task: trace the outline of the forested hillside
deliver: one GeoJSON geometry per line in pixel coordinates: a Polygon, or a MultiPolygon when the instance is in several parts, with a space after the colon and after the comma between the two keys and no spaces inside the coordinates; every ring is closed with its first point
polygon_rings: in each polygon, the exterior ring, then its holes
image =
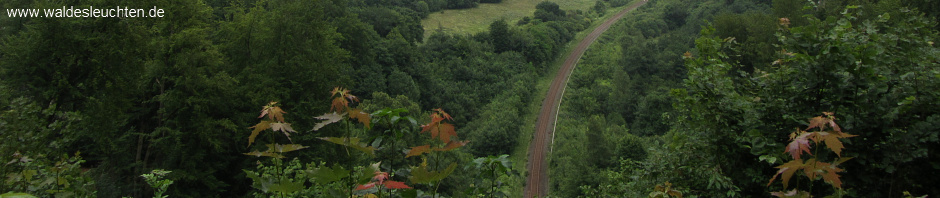
{"type": "Polygon", "coordinates": [[[425,39],[420,19],[439,9],[463,7],[462,2],[412,0],[390,1],[345,0],[271,1],[158,1],[127,4],[123,1],[102,0],[98,1],[2,1],[0,8],[121,7],[164,8],[164,18],[0,18],[0,120],[2,192],[22,192],[40,196],[147,197],[160,194],[176,197],[313,196],[358,195],[400,193],[413,196],[434,194],[448,196],[509,194],[503,181],[519,176],[506,157],[516,146],[523,109],[532,100],[535,83],[566,43],[592,22],[578,11],[562,10],[551,1],[539,4],[532,19],[518,23],[494,22],[487,32],[471,35],[432,34],[425,39]],[[157,169],[170,171],[142,176],[157,169]]]}
{"type": "Polygon", "coordinates": [[[571,78],[560,112],[551,162],[552,193],[559,197],[642,197],[660,195],[670,197],[680,194],[686,197],[769,197],[773,191],[777,197],[833,196],[840,197],[900,197],[907,195],[940,195],[936,188],[940,142],[940,108],[940,70],[935,1],[810,1],[788,0],[758,1],[703,1],[692,3],[681,1],[652,1],[611,28],[584,56],[571,78]]]}
{"type": "MultiPolygon", "coordinates": [[[[449,9],[463,9],[500,0],[262,0],[54,1],[14,0],[0,2],[2,9],[35,9],[105,7],[161,8],[167,12],[160,18],[99,17],[67,18],[0,16],[0,196],[29,194],[41,197],[456,197],[507,197],[520,192],[512,187],[524,177],[506,154],[516,153],[523,125],[538,99],[538,81],[552,75],[552,64],[577,33],[589,27],[610,8],[625,5],[627,0],[599,0],[591,10],[564,10],[551,1],[538,4],[531,16],[517,22],[496,21],[484,32],[470,35],[435,32],[426,38],[421,22],[429,13],[449,9]]],[[[836,196],[865,197],[939,196],[940,161],[940,50],[938,46],[938,0],[805,1],[801,0],[652,0],[611,27],[585,55],[570,79],[560,111],[551,157],[551,193],[555,197],[644,197],[652,195],[698,197],[836,196]]]]}

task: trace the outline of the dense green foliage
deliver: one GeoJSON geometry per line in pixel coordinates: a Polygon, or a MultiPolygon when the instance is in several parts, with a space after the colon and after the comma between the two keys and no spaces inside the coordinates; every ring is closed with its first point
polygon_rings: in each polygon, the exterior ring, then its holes
{"type": "MultiPolygon", "coordinates": [[[[453,35],[436,32],[426,38],[419,20],[442,9],[468,8],[500,0],[328,0],[294,1],[213,0],[203,1],[161,0],[125,6],[166,9],[165,18],[0,18],[0,154],[1,193],[8,195],[132,197],[169,195],[173,197],[336,196],[379,194],[466,196],[509,195],[506,181],[517,181],[506,155],[518,146],[519,133],[537,93],[536,81],[549,74],[549,67],[570,40],[593,22],[580,11],[561,10],[556,3],[541,2],[531,16],[517,22],[495,21],[486,32],[473,35],[453,35]],[[277,100],[290,118],[271,130],[253,131],[259,122],[258,106],[277,100]],[[338,110],[328,90],[341,86],[351,89],[338,97],[362,95],[361,101],[347,100],[355,109],[338,110]],[[418,126],[447,126],[443,133],[418,126]],[[140,177],[157,169],[168,172],[140,177]]],[[[940,195],[936,188],[940,142],[940,72],[936,0],[805,1],[799,0],[723,1],[653,0],[614,25],[584,56],[569,82],[559,116],[551,162],[552,193],[561,197],[642,197],[650,194],[716,197],[759,197],[796,188],[817,196],[842,193],[848,196],[899,197],[906,193],[940,195]],[[794,127],[805,128],[821,112],[835,112],[842,131],[860,136],[842,140],[845,147],[834,155],[854,158],[839,164],[842,183],[835,189],[812,177],[795,179],[792,188],[767,184],[789,156],[781,151],[794,127]]],[[[127,3],[119,0],[69,1],[18,1],[0,1],[2,8],[107,7],[127,3]]],[[[625,5],[627,0],[599,0],[587,15],[601,15],[607,8],[625,5]]],[[[831,152],[810,152],[820,159],[834,159],[831,152]]],[[[259,120],[274,122],[274,116],[259,120]]]]}
{"type": "MultiPolygon", "coordinates": [[[[345,148],[322,140],[318,137],[342,137],[349,131],[339,126],[309,132],[319,121],[316,117],[329,110],[329,90],[337,86],[347,87],[363,97],[360,108],[379,117],[393,114],[426,120],[429,109],[442,108],[452,114],[461,139],[477,143],[443,156],[463,167],[473,164],[474,155],[480,157],[512,153],[526,104],[531,103],[535,80],[547,72],[547,66],[576,33],[586,28],[591,21],[576,12],[565,11],[548,2],[553,17],[518,25],[496,22],[492,31],[473,35],[449,35],[436,32],[426,39],[419,21],[431,12],[477,5],[478,1],[426,0],[370,1],[364,0],[264,1],[220,0],[198,1],[167,0],[127,5],[141,8],[157,7],[167,11],[163,18],[0,18],[0,119],[1,161],[23,160],[0,167],[0,173],[22,175],[0,186],[0,192],[25,191],[46,197],[48,189],[65,189],[71,193],[96,193],[100,197],[145,196],[165,190],[165,195],[188,197],[234,197],[266,194],[248,188],[257,183],[248,177],[255,173],[260,178],[272,172],[340,165],[349,170],[379,161],[393,168],[416,164],[418,159],[401,157],[403,149],[416,141],[418,129],[378,122],[372,129],[355,128],[372,142],[388,139],[383,130],[406,134],[400,142],[385,141],[376,152],[377,159],[348,155],[345,148]],[[257,117],[257,106],[283,100],[293,128],[306,130],[286,136],[258,136],[258,143],[246,145],[257,117]],[[300,161],[285,160],[265,165],[241,153],[264,149],[267,143],[300,143],[306,148],[289,154],[300,161]],[[157,192],[140,175],[156,169],[172,171],[163,177],[174,184],[157,192]],[[70,185],[41,183],[54,176],[57,161],[72,167],[66,171],[70,185]],[[60,158],[79,152],[82,157],[60,158]]],[[[3,1],[2,8],[45,8],[125,5],[123,1],[98,0],[94,1],[3,1]]],[[[473,191],[466,186],[478,172],[493,168],[461,168],[433,189],[448,196],[473,191]]],[[[494,192],[508,176],[489,175],[494,177],[480,183],[492,187],[485,192],[494,192]]],[[[428,191],[427,184],[414,187],[428,191]]],[[[334,188],[354,188],[337,184],[334,188]]]]}
{"type": "MultiPolygon", "coordinates": [[[[917,6],[930,3],[923,1],[826,1],[822,4],[795,0],[776,0],[748,3],[737,1],[707,1],[691,5],[677,1],[655,1],[615,27],[606,35],[585,56],[572,76],[559,119],[553,158],[553,192],[561,196],[646,196],[654,186],[668,181],[686,196],[697,195],[708,197],[763,197],[774,191],[787,191],[796,187],[818,197],[841,193],[846,196],[900,197],[905,190],[917,195],[940,194],[931,184],[938,182],[928,174],[940,170],[936,162],[940,141],[938,129],[940,78],[935,11],[917,6]],[[783,150],[794,127],[806,128],[808,119],[824,111],[836,112],[841,130],[860,137],[842,140],[846,147],[840,156],[854,158],[841,164],[841,192],[805,178],[794,187],[783,189],[781,185],[766,186],[777,167],[790,158],[783,150]],[[612,137],[637,137],[645,157],[614,153],[617,147],[590,148],[598,145],[630,143],[612,137]],[[597,152],[610,155],[610,160],[595,160],[597,152]],[[692,38],[697,37],[700,27],[704,27],[692,50],[692,38]],[[624,132],[608,135],[609,131],[622,127],[624,132]],[[596,128],[606,115],[608,124],[596,128]],[[699,23],[704,18],[709,24],[699,23]]],[[[833,153],[818,153],[819,157],[833,158],[833,153]]]]}

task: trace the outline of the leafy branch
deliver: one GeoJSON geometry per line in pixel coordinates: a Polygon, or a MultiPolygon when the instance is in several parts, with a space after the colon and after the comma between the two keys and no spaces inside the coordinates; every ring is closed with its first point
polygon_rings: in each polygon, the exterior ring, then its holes
{"type": "MultiPolygon", "coordinates": [[[[821,178],[832,186],[841,197],[842,189],[842,182],[838,173],[845,171],[837,166],[852,158],[850,157],[841,157],[841,152],[844,147],[840,139],[858,136],[842,132],[838,124],[835,122],[836,118],[832,112],[823,112],[824,115],[815,117],[809,120],[809,126],[803,130],[797,129],[797,131],[790,134],[790,142],[786,147],[784,153],[789,153],[793,160],[776,167],[779,169],[772,179],[768,182],[767,186],[770,186],[780,175],[784,188],[788,188],[789,182],[793,175],[799,170],[803,170],[807,178],[813,181],[821,178]],[[811,146],[810,141],[819,146],[820,142],[824,142],[827,148],[839,157],[833,162],[823,162],[816,157],[818,153],[810,151],[811,146]],[[804,152],[814,156],[804,161],[801,157],[804,152]],[[817,129],[813,132],[807,132],[812,129],[817,129]]],[[[794,189],[786,192],[772,192],[771,194],[778,197],[808,197],[811,195],[807,192],[794,189]]]]}

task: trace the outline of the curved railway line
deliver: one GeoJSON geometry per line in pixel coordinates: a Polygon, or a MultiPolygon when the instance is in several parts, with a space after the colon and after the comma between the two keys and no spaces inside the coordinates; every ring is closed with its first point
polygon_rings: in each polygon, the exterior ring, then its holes
{"type": "Polygon", "coordinates": [[[528,165],[527,163],[528,174],[523,194],[524,198],[535,197],[543,197],[547,195],[549,186],[548,165],[545,156],[551,145],[560,102],[561,101],[568,78],[581,57],[590,45],[615,22],[621,18],[627,13],[646,3],[648,0],[643,0],[631,4],[621,11],[601,24],[585,37],[566,58],[552,82],[545,98],[543,101],[536,123],[534,138],[529,148],[528,165]]]}

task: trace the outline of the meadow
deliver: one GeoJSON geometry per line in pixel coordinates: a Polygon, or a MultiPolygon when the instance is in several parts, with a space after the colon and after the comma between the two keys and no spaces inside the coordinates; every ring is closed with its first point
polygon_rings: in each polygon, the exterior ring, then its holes
{"type": "MultiPolygon", "coordinates": [[[[501,19],[505,19],[510,24],[514,24],[520,19],[526,16],[531,16],[535,9],[535,5],[545,0],[504,0],[500,3],[493,4],[487,3],[482,3],[476,8],[452,10],[444,10],[432,13],[426,18],[422,22],[425,32],[425,37],[439,29],[447,33],[464,34],[472,34],[485,31],[491,22],[501,19]]],[[[559,5],[561,9],[568,10],[585,10],[594,5],[595,0],[551,0],[559,5]]]]}

